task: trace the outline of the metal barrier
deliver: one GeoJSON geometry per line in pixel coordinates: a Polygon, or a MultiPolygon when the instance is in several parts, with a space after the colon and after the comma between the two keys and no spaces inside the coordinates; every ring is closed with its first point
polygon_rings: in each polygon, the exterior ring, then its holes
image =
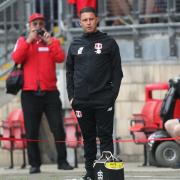
{"type": "MultiPolygon", "coordinates": [[[[168,35],[169,47],[170,53],[170,57],[176,57],[178,53],[177,52],[176,36],[180,31],[180,0],[98,0],[98,8],[97,10],[100,17],[100,24],[99,29],[115,37],[122,38],[129,38],[133,41],[134,47],[134,59],[142,58],[142,48],[140,42],[141,37],[150,35],[155,34],[164,34],[168,35]]],[[[79,24],[76,12],[76,8],[77,4],[72,5],[68,5],[67,1],[63,1],[64,7],[69,6],[68,8],[65,8],[66,16],[64,19],[64,30],[69,41],[76,37],[80,35],[82,31],[79,24]]]]}
{"type": "MultiPolygon", "coordinates": [[[[139,24],[149,23],[166,22],[180,22],[179,18],[180,14],[180,1],[178,0],[101,0],[97,1],[97,9],[98,13],[101,18],[101,24],[106,26],[111,25],[115,26],[118,25],[139,24]]],[[[68,1],[64,0],[62,1],[64,7],[70,6],[69,7],[62,10],[66,12],[66,20],[70,20],[72,22],[70,22],[73,27],[78,27],[78,25],[74,23],[73,22],[78,19],[77,18],[77,7],[79,6],[78,1],[74,4],[68,4],[68,1]]]]}

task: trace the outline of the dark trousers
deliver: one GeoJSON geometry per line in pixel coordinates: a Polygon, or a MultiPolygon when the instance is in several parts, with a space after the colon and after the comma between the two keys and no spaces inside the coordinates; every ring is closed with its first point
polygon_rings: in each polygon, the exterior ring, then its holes
{"type": "Polygon", "coordinates": [[[100,141],[100,149],[101,153],[104,151],[109,151],[114,152],[113,145],[113,136],[112,138],[113,130],[113,123],[114,111],[114,107],[104,108],[98,109],[90,107],[79,107],[75,106],[77,107],[73,107],[77,117],[82,133],[84,141],[84,151],[85,163],[85,167],[87,171],[92,171],[93,167],[93,163],[96,159],[97,149],[96,141],[96,137],[98,137],[100,141]]]}
{"type": "MultiPolygon", "coordinates": [[[[65,135],[63,123],[62,112],[62,104],[59,97],[59,93],[58,91],[46,92],[46,94],[39,96],[30,91],[23,91],[21,95],[21,100],[24,117],[26,136],[27,139],[38,140],[39,136],[39,130],[43,111],[44,112],[47,118],[50,129],[54,136],[56,142],[57,141],[65,141],[65,135]]],[[[29,164],[32,166],[38,167],[41,165],[41,161],[39,147],[38,142],[28,142],[27,145],[28,156],[29,164]]],[[[57,163],[60,164],[66,160],[67,153],[66,152],[66,147],[65,143],[60,142],[61,143],[57,142],[59,143],[56,143],[57,155],[57,163]]]]}

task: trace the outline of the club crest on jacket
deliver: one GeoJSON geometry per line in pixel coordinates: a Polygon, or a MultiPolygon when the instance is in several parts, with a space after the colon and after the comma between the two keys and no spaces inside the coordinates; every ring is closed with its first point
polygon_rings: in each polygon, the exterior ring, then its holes
{"type": "Polygon", "coordinates": [[[95,48],[96,49],[95,53],[96,51],[96,54],[101,54],[102,44],[100,43],[95,43],[94,49],[95,48]]]}

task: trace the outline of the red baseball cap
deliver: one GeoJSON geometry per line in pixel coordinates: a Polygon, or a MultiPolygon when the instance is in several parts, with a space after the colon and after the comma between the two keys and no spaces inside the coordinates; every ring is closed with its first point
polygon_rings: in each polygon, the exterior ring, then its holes
{"type": "Polygon", "coordinates": [[[29,21],[28,19],[29,23],[35,20],[40,19],[45,20],[45,19],[44,15],[43,15],[39,13],[34,13],[30,16],[29,17],[29,21]]]}

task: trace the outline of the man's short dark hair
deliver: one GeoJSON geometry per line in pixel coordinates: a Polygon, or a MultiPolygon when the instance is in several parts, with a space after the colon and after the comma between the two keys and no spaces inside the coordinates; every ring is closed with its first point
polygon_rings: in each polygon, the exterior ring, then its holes
{"type": "Polygon", "coordinates": [[[80,12],[80,17],[81,15],[82,14],[88,12],[94,13],[97,18],[97,13],[95,9],[92,7],[85,7],[83,8],[82,8],[80,12]]]}

